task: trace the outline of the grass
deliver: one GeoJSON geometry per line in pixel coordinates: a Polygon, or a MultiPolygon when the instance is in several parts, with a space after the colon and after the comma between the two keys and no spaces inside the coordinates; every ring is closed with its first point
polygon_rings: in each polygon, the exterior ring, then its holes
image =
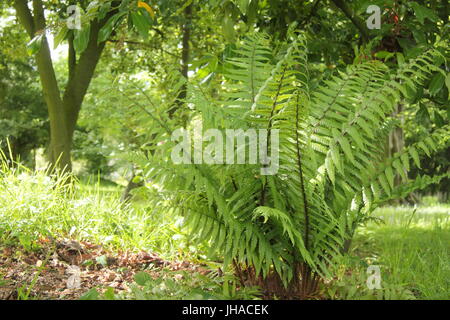
{"type": "Polygon", "coordinates": [[[450,205],[434,205],[432,206],[414,208],[408,207],[388,207],[377,210],[375,216],[383,219],[384,223],[380,224],[370,223],[361,229],[355,241],[355,250],[367,256],[372,256],[373,262],[382,266],[382,275],[387,283],[398,286],[403,286],[412,292],[417,299],[450,299],[450,205]]]}
{"type": "MultiPolygon", "coordinates": [[[[36,240],[42,237],[65,238],[90,241],[115,250],[145,251],[157,253],[164,259],[187,259],[194,260],[202,256],[203,247],[189,245],[189,237],[182,227],[182,217],[164,209],[164,200],[158,195],[153,195],[153,201],[147,201],[143,198],[128,205],[119,202],[121,188],[89,181],[75,182],[68,187],[64,182],[66,177],[49,178],[44,171],[31,172],[20,166],[10,169],[3,162],[0,166],[0,247],[20,245],[30,251],[38,249],[36,240]]],[[[360,228],[353,243],[352,252],[336,269],[335,278],[322,290],[325,297],[336,299],[450,299],[450,206],[427,201],[427,206],[411,207],[387,207],[377,210],[374,215],[385,223],[370,222],[360,228]],[[381,290],[369,290],[366,285],[367,276],[366,271],[368,265],[379,265],[381,270],[381,290]]],[[[189,280],[182,286],[171,283],[158,283],[158,287],[174,287],[171,292],[148,291],[144,295],[154,298],[165,294],[177,297],[181,290],[189,290],[190,278],[185,278],[189,280]]],[[[216,288],[218,283],[210,283],[216,288]]],[[[194,286],[191,293],[196,294],[194,286]]],[[[208,280],[202,284],[208,286],[208,280]]]]}
{"type": "Polygon", "coordinates": [[[446,300],[450,299],[450,205],[438,204],[434,203],[426,206],[412,207],[384,207],[375,211],[374,216],[378,222],[372,221],[360,228],[354,240],[351,253],[337,270],[337,277],[331,284],[329,289],[325,291],[329,297],[339,299],[397,299],[446,300]],[[378,266],[381,272],[381,289],[368,289],[366,283],[368,276],[366,270],[369,265],[378,266]]]}
{"type": "Polygon", "coordinates": [[[33,173],[22,167],[10,169],[4,165],[0,171],[0,243],[6,245],[18,242],[28,249],[34,249],[37,238],[50,236],[54,238],[66,237],[78,240],[87,240],[95,243],[99,243],[114,250],[129,250],[133,251],[144,250],[160,254],[162,258],[172,259],[180,255],[187,242],[186,234],[181,230],[181,218],[173,215],[157,206],[149,207],[142,203],[125,205],[119,201],[120,190],[112,186],[104,187],[99,184],[87,185],[76,182],[68,188],[64,183],[65,177],[49,178],[45,172],[40,171],[33,173]]]}

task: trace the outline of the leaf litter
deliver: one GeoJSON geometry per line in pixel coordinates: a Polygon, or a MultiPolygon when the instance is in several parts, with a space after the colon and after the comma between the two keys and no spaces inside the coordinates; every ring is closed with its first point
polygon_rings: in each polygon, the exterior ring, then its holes
{"type": "Polygon", "coordinates": [[[143,251],[139,252],[121,251],[114,252],[107,250],[101,246],[87,241],[79,241],[68,239],[56,240],[52,238],[39,238],[39,249],[31,251],[18,246],[0,246],[0,300],[7,300],[24,299],[23,292],[29,292],[24,297],[28,299],[77,299],[92,288],[103,288],[110,287],[119,292],[130,290],[129,284],[133,282],[134,275],[138,272],[150,268],[149,274],[155,278],[159,276],[157,272],[165,268],[174,271],[184,270],[206,274],[210,272],[204,265],[199,265],[186,261],[168,261],[161,258],[156,254],[143,251]]]}

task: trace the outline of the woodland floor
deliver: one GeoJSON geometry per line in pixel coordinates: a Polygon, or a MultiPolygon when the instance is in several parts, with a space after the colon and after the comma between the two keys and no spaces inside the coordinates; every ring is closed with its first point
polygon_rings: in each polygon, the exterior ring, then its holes
{"type": "MultiPolygon", "coordinates": [[[[142,250],[123,249],[100,245],[98,241],[88,241],[62,238],[56,239],[40,236],[31,244],[22,241],[0,240],[0,300],[33,299],[83,299],[88,292],[94,288],[101,293],[111,287],[115,293],[128,293],[136,282],[135,275],[143,270],[164,287],[171,282],[174,287],[142,297],[152,299],[183,298],[192,297],[202,299],[217,298],[214,292],[220,291],[224,278],[218,271],[217,264],[207,265],[204,260],[195,258],[201,255],[199,250],[190,255],[178,255],[182,258],[162,258],[160,254],[142,250]],[[79,288],[71,289],[74,272],[79,275],[79,288]],[[199,277],[207,279],[198,281],[199,277]]],[[[416,208],[408,207],[388,207],[376,211],[375,216],[384,222],[369,222],[359,230],[354,242],[348,262],[338,269],[335,278],[322,287],[318,297],[328,299],[450,299],[450,205],[433,205],[416,208]],[[367,271],[367,265],[380,265],[383,291],[368,291],[366,287],[367,271]]],[[[246,293],[230,298],[237,299],[254,299],[255,295],[246,293]]],[[[11,230],[2,233],[3,239],[10,239],[11,230]]],[[[164,241],[168,241],[174,237],[169,233],[164,241]]],[[[133,294],[131,298],[141,298],[133,294]]],[[[105,224],[111,222],[98,221],[105,224]]]]}
{"type": "Polygon", "coordinates": [[[130,290],[128,283],[131,283],[136,272],[152,267],[148,273],[154,278],[158,278],[161,268],[177,271],[181,270],[204,273],[209,273],[204,267],[187,262],[170,262],[162,259],[158,255],[144,252],[135,253],[127,252],[109,252],[100,246],[87,242],[80,242],[73,240],[52,241],[48,239],[39,239],[41,249],[29,252],[19,246],[13,247],[0,247],[0,274],[4,275],[0,283],[0,300],[31,299],[78,299],[92,288],[101,288],[111,287],[117,292],[130,290]],[[78,266],[81,283],[78,288],[70,288],[69,279],[78,266]]]}

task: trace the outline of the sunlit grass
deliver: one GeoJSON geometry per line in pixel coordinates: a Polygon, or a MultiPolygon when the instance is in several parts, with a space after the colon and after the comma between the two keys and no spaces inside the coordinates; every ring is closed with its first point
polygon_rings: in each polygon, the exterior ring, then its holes
{"type": "Polygon", "coordinates": [[[54,238],[69,237],[73,239],[88,240],[118,250],[144,250],[159,253],[164,257],[172,258],[179,254],[186,241],[185,235],[180,229],[177,217],[159,207],[148,207],[145,203],[135,204],[125,204],[119,201],[121,189],[111,186],[106,186],[96,183],[86,184],[75,181],[69,185],[63,182],[68,178],[63,176],[50,178],[44,171],[31,172],[25,168],[18,166],[11,169],[3,163],[0,169],[0,240],[2,244],[13,244],[18,242],[29,249],[35,248],[39,237],[46,237],[50,236],[54,238]]]}
{"type": "Polygon", "coordinates": [[[378,224],[371,222],[366,226],[360,229],[359,233],[354,243],[355,250],[361,256],[370,257],[372,264],[377,264],[381,266],[382,274],[382,280],[387,284],[401,286],[408,289],[419,299],[450,299],[450,205],[439,204],[434,206],[404,207],[386,207],[376,211],[375,216],[383,219],[384,223],[378,224]]]}

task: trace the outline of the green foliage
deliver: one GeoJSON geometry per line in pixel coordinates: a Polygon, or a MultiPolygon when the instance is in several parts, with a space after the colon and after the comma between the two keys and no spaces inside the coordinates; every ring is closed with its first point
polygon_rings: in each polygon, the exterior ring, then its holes
{"type": "Polygon", "coordinates": [[[114,170],[114,166],[109,164],[108,157],[112,153],[106,142],[103,139],[102,135],[96,130],[86,130],[85,128],[79,127],[74,132],[72,156],[74,160],[79,160],[86,163],[84,164],[82,172],[77,172],[78,176],[85,175],[98,175],[104,178],[109,178],[111,174],[114,170]]]}
{"type": "Polygon", "coordinates": [[[392,72],[380,61],[367,61],[351,65],[313,90],[310,85],[305,38],[290,31],[288,44],[279,45],[274,51],[271,47],[271,41],[266,35],[256,34],[248,36],[225,62],[221,93],[208,96],[206,88],[192,86],[189,101],[195,106],[196,116],[202,120],[203,129],[213,128],[226,129],[255,128],[280,131],[280,168],[276,175],[261,176],[257,165],[173,165],[168,157],[173,144],[167,139],[171,132],[164,126],[153,136],[162,146],[151,148],[151,152],[141,159],[141,165],[147,164],[148,178],[162,187],[176,210],[184,214],[195,238],[209,242],[212,250],[223,254],[225,267],[235,261],[265,278],[274,273],[278,274],[285,286],[297,282],[299,265],[307,265],[316,273],[325,276],[329,275],[329,268],[345,249],[345,242],[351,239],[358,225],[368,218],[373,210],[395,195],[399,196],[438,181],[445,175],[434,178],[420,178],[410,182],[406,174],[411,161],[419,163],[420,159],[448,146],[448,127],[443,127],[391,157],[385,157],[384,143],[390,131],[398,125],[397,119],[391,116],[395,106],[406,94],[407,88],[417,88],[433,72],[443,72],[434,64],[440,55],[437,49],[429,49],[392,72]],[[395,184],[396,175],[404,180],[400,185],[395,184]]]}
{"type": "Polygon", "coordinates": [[[0,150],[9,155],[15,160],[19,159],[31,167],[34,166],[34,159],[32,159],[31,151],[36,148],[44,146],[48,140],[48,115],[46,111],[45,104],[38,83],[38,73],[32,68],[30,59],[27,57],[25,45],[25,35],[15,25],[7,24],[0,28],[0,117],[0,150]]]}
{"type": "MultiPolygon", "coordinates": [[[[97,40],[99,44],[110,39],[112,35],[119,30],[122,22],[127,21],[129,29],[135,30],[140,36],[146,40],[148,39],[149,31],[155,20],[155,14],[152,8],[148,4],[143,1],[121,1],[119,6],[116,0],[107,0],[105,1],[100,1],[82,2],[77,4],[81,14],[80,16],[81,30],[68,30],[66,24],[61,24],[55,28],[55,48],[65,39],[70,35],[73,36],[73,42],[75,51],[79,54],[83,53],[86,49],[88,45],[92,26],[96,21],[107,20],[99,30],[97,40]]],[[[38,43],[42,37],[38,36],[30,42],[30,51],[36,52],[39,48],[38,43]]]]}
{"type": "Polygon", "coordinates": [[[41,49],[43,37],[43,34],[40,34],[36,36],[27,44],[28,51],[30,55],[33,55],[37,53],[41,49]]]}

